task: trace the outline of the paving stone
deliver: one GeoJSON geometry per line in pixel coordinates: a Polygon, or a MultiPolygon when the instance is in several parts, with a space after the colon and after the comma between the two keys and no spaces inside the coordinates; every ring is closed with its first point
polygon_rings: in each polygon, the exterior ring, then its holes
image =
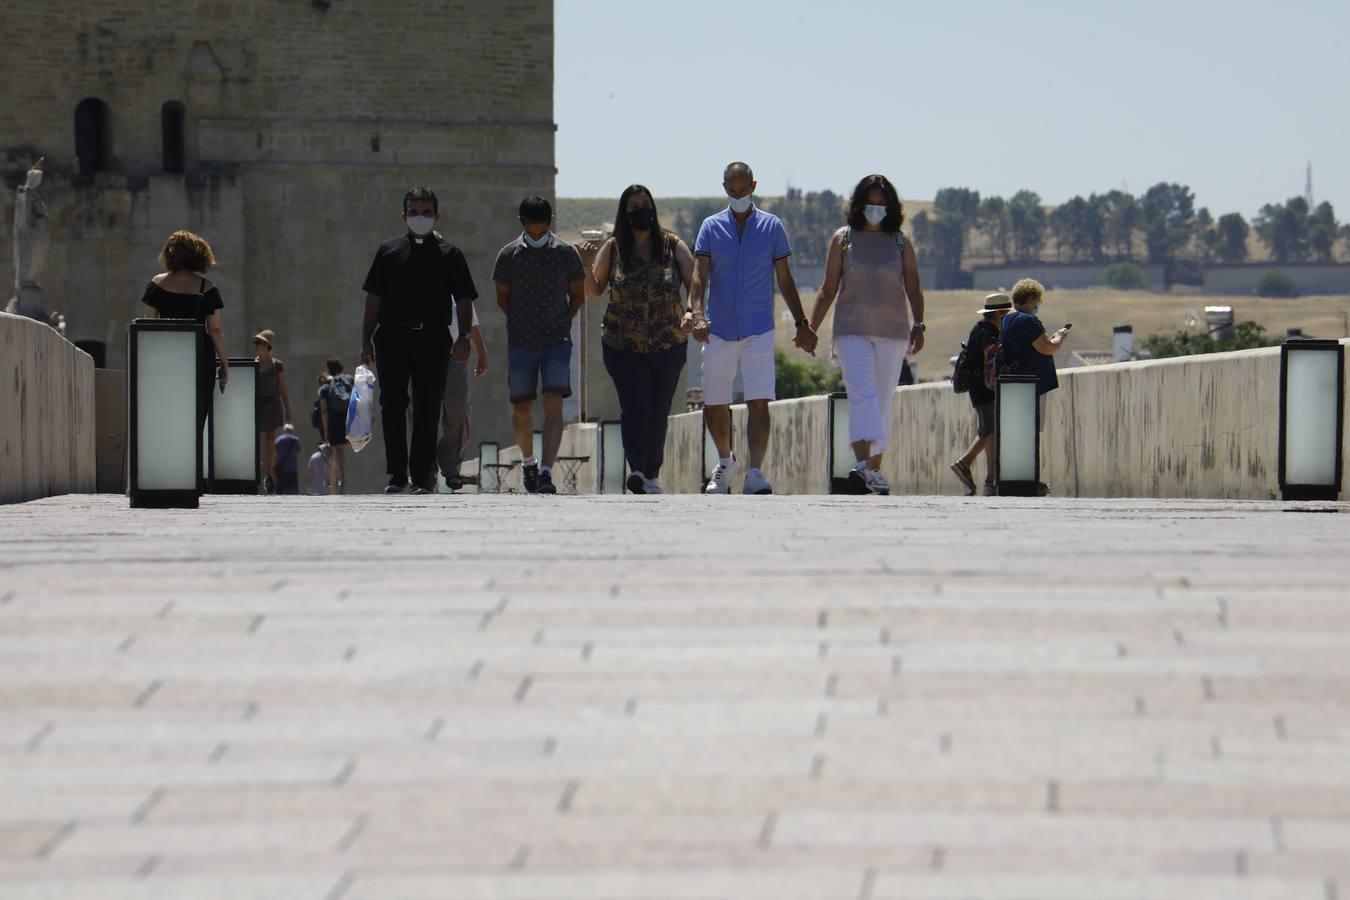
{"type": "Polygon", "coordinates": [[[6,900],[216,900],[840,900],[1332,900],[1350,893],[1350,659],[1344,653],[1350,574],[1342,515],[1289,515],[1276,503],[924,498],[558,497],[462,496],[326,500],[207,497],[196,512],[129,511],[123,497],[65,497],[0,509],[0,575],[9,599],[0,609],[0,895],[6,900]],[[331,540],[334,512],[360,525],[349,548],[331,540]]]}

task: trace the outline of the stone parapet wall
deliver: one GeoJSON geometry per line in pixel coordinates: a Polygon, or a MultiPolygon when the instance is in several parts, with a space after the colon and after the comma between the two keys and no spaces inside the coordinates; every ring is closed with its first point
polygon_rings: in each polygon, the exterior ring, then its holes
{"type": "Polygon", "coordinates": [[[50,327],[34,320],[0,313],[0,503],[11,503],[68,493],[93,493],[96,486],[95,445],[95,371],[92,358],[69,343],[50,327]]]}
{"type": "MultiPolygon", "coordinates": [[[[1060,372],[1061,389],[1050,394],[1042,446],[1042,475],[1057,496],[1134,497],[1268,500],[1278,496],[1279,349],[1270,349],[1111,365],[1060,372]]],[[[896,494],[949,495],[963,492],[948,466],[975,438],[975,418],[966,395],[955,395],[946,382],[899,388],[895,391],[891,447],[882,468],[896,494]]],[[[828,398],[822,396],[774,402],[773,431],[764,471],[779,493],[820,494],[829,491],[829,433],[828,398]]],[[[689,413],[671,417],[661,482],[668,492],[697,493],[703,481],[703,414],[689,413]]],[[[733,407],[733,444],[742,463],[748,458],[745,406],[733,407]]],[[[1350,428],[1346,430],[1343,465],[1350,464],[1350,428]]],[[[984,478],[983,461],[976,465],[976,480],[984,478]]],[[[1350,396],[1347,392],[1345,419],[1350,423],[1350,396]]]]}

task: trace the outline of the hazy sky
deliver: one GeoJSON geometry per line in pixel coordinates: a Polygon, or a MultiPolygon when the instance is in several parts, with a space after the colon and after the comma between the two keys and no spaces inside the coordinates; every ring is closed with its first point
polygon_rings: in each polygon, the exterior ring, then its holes
{"type": "Polygon", "coordinates": [[[1306,161],[1313,163],[1315,200],[1331,200],[1342,220],[1350,219],[1350,0],[1286,0],[1276,3],[1241,0],[1095,0],[774,2],[766,0],[557,0],[555,96],[559,196],[616,196],[630,182],[644,182],[659,196],[718,194],[722,165],[738,157],[753,164],[763,194],[780,194],[786,186],[843,191],[872,170],[888,175],[907,198],[930,199],[941,186],[964,186],[1004,196],[1028,187],[1049,202],[1125,186],[1137,195],[1161,179],[1186,183],[1215,215],[1235,209],[1250,217],[1263,203],[1302,194],[1306,161]]]}

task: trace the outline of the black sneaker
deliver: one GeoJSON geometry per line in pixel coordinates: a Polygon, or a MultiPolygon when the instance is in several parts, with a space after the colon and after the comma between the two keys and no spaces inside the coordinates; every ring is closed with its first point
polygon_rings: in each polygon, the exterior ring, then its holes
{"type": "Polygon", "coordinates": [[[639,472],[632,472],[628,477],[625,484],[628,492],[635,494],[646,494],[646,478],[639,472]]]}
{"type": "Polygon", "coordinates": [[[522,480],[525,491],[532,494],[539,492],[540,477],[539,466],[536,464],[522,466],[522,480]]]}
{"type": "Polygon", "coordinates": [[[394,494],[402,492],[406,488],[408,484],[407,480],[396,477],[391,477],[383,492],[387,494],[394,494]]]}
{"type": "Polygon", "coordinates": [[[540,470],[538,476],[536,492],[542,494],[556,494],[557,490],[551,478],[551,471],[547,470],[540,470]]]}
{"type": "Polygon", "coordinates": [[[437,493],[437,488],[434,483],[429,486],[418,485],[414,486],[411,492],[414,495],[428,495],[437,493]]]}
{"type": "Polygon", "coordinates": [[[847,477],[848,493],[852,495],[867,495],[869,491],[864,473],[856,467],[851,469],[847,477]]]}

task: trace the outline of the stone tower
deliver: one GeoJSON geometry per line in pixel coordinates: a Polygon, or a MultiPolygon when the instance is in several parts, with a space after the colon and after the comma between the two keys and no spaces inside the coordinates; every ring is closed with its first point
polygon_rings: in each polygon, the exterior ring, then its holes
{"type": "MultiPolygon", "coordinates": [[[[400,232],[400,197],[411,185],[430,184],[440,196],[441,232],[464,249],[481,295],[480,316],[492,355],[492,372],[475,386],[475,440],[510,440],[505,383],[505,328],[492,296],[491,269],[497,248],[518,233],[515,208],[525,194],[554,195],[553,10],[552,0],[406,0],[397,4],[346,0],[139,0],[15,0],[7,5],[0,37],[0,169],[12,189],[37,157],[44,156],[52,241],[44,284],[48,306],[66,313],[71,340],[105,342],[111,369],[125,365],[125,323],[141,314],[140,298],[166,235],[182,227],[210,240],[221,266],[213,274],[225,298],[223,325],[230,354],[252,356],[251,335],[264,327],[276,331],[298,432],[312,448],[309,409],[324,359],[336,354],[352,369],[359,349],[363,280],[377,243],[400,232]]],[[[349,469],[351,487],[372,487],[384,481],[382,449],[372,444],[349,469]]],[[[0,229],[0,285],[14,280],[12,234],[0,229]]],[[[0,221],[12,221],[14,191],[4,189],[0,221]]]]}

